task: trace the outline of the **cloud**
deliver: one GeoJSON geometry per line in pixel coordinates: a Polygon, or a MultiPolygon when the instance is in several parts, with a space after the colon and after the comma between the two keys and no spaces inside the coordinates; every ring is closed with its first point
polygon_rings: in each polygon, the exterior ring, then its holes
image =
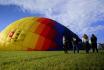
{"type": "Polygon", "coordinates": [[[57,21],[66,26],[70,26],[68,28],[72,30],[73,31],[78,34],[89,33],[89,32],[92,33],[97,31],[98,33],[98,30],[102,30],[104,29],[104,25],[102,26],[99,22],[98,26],[94,27],[90,26],[95,23],[92,22],[96,22],[100,20],[104,20],[104,1],[102,0],[0,0],[0,5],[15,5],[20,7],[24,12],[27,11],[33,13],[33,14],[39,12],[37,13],[44,14],[46,18],[47,17],[48,17],[57,21]]]}

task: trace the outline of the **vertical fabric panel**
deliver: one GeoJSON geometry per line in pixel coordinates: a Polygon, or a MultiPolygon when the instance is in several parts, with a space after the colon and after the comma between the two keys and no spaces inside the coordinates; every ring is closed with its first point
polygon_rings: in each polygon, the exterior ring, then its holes
{"type": "Polygon", "coordinates": [[[35,33],[41,34],[43,31],[43,29],[47,26],[44,24],[40,24],[36,30],[35,33]]]}
{"type": "Polygon", "coordinates": [[[35,49],[38,50],[44,50],[42,48],[46,47],[44,46],[45,38],[41,36],[40,36],[35,46],[36,46],[35,49]]]}

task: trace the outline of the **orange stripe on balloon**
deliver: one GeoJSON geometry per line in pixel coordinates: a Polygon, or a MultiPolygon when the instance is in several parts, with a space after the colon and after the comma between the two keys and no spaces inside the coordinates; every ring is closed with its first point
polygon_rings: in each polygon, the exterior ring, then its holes
{"type": "Polygon", "coordinates": [[[45,27],[46,29],[46,25],[42,24],[40,24],[34,33],[35,33],[41,34],[43,31],[45,27]]]}
{"type": "Polygon", "coordinates": [[[35,34],[35,32],[40,24],[41,23],[37,23],[33,24],[33,25],[30,29],[30,31],[34,32],[35,34]]]}
{"type": "Polygon", "coordinates": [[[43,45],[44,47],[45,38],[41,36],[40,36],[35,46],[36,46],[35,49],[38,50],[42,50],[43,45]]]}

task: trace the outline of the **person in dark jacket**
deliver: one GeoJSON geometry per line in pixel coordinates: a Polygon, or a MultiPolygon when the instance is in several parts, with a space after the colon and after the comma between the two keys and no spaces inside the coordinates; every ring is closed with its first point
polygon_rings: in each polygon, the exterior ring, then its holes
{"type": "Polygon", "coordinates": [[[97,43],[97,37],[93,34],[92,33],[91,40],[91,46],[94,54],[95,50],[96,50],[98,54],[97,43]]]}
{"type": "Polygon", "coordinates": [[[76,37],[72,37],[72,42],[74,54],[77,49],[77,53],[79,53],[78,42],[77,38],[76,37]]]}
{"type": "Polygon", "coordinates": [[[88,34],[84,34],[82,38],[82,42],[84,49],[85,47],[86,53],[89,53],[90,44],[89,43],[89,39],[87,35],[88,34]]]}
{"type": "Polygon", "coordinates": [[[64,35],[63,38],[63,44],[64,52],[67,53],[68,53],[68,41],[64,35]]]}

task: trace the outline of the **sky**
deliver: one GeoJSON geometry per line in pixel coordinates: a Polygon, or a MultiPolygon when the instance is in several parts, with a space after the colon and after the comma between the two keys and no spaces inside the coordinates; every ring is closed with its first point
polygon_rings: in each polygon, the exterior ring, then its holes
{"type": "Polygon", "coordinates": [[[0,31],[1,31],[7,26],[11,23],[22,18],[30,16],[34,16],[45,17],[52,19],[67,27],[75,33],[81,38],[85,32],[90,38],[91,34],[95,34],[97,36],[99,44],[100,43],[104,43],[104,0],[0,0],[0,31]]]}

